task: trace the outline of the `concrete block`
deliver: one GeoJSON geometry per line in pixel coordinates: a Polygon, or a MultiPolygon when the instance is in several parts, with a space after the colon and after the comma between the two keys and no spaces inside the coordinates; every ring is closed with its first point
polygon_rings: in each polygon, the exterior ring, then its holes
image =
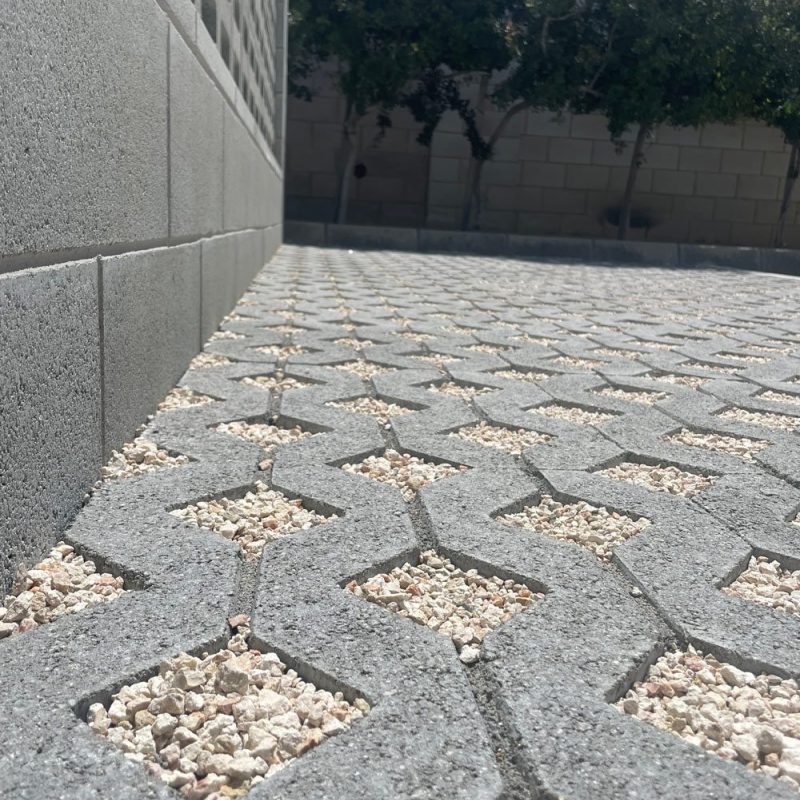
{"type": "Polygon", "coordinates": [[[31,564],[46,553],[62,533],[81,504],[84,491],[95,481],[101,464],[100,367],[97,262],[93,259],[0,276],[0,408],[3,414],[0,429],[0,593],[6,593],[19,563],[31,564]]]}
{"type": "Polygon", "coordinates": [[[734,197],[736,193],[736,176],[731,174],[709,173],[698,173],[696,177],[695,194],[702,197],[734,197]]]}
{"type": "Polygon", "coordinates": [[[544,201],[550,211],[554,212],[571,213],[584,213],[586,206],[586,195],[584,191],[565,189],[553,189],[544,193],[544,201]]]}
{"type": "Polygon", "coordinates": [[[559,115],[550,111],[528,111],[525,130],[528,135],[541,136],[569,137],[571,114],[565,114],[559,115]]]}
{"type": "Polygon", "coordinates": [[[284,224],[284,239],[287,243],[296,244],[301,244],[315,246],[324,246],[326,243],[326,231],[324,223],[304,221],[293,219],[287,219],[284,224]]]}
{"type": "Polygon", "coordinates": [[[715,210],[715,220],[722,221],[740,223],[744,223],[753,222],[755,218],[755,202],[751,200],[721,198],[716,201],[715,210]]]}
{"type": "Polygon", "coordinates": [[[610,135],[607,125],[607,121],[605,117],[599,114],[574,114],[571,119],[570,132],[570,136],[577,138],[587,139],[608,140],[610,135]]]}
{"type": "Polygon", "coordinates": [[[431,153],[433,157],[442,156],[448,157],[465,158],[469,158],[469,146],[467,140],[461,133],[437,132],[434,136],[431,146],[431,153]]]}
{"type": "Polygon", "coordinates": [[[482,181],[484,186],[502,186],[511,187],[519,185],[521,177],[521,166],[519,162],[508,162],[488,161],[485,165],[483,169],[482,181]]]}
{"type": "Polygon", "coordinates": [[[687,127],[683,128],[677,128],[662,126],[657,129],[653,134],[654,141],[667,145],[690,146],[696,146],[700,144],[700,129],[687,127]]]}
{"type": "Polygon", "coordinates": [[[523,160],[541,161],[542,162],[547,161],[548,156],[549,138],[544,136],[524,136],[520,141],[519,158],[523,160]]]}
{"type": "Polygon", "coordinates": [[[772,225],[777,221],[780,209],[780,202],[776,200],[774,201],[759,201],[756,205],[756,214],[755,221],[756,223],[772,225]]]}
{"type": "Polygon", "coordinates": [[[686,266],[717,266],[747,269],[757,269],[760,263],[760,251],[756,248],[699,245],[693,244],[680,244],[679,249],[680,264],[686,266]]]}
{"type": "Polygon", "coordinates": [[[800,251],[784,249],[763,249],[761,255],[761,269],[765,271],[800,276],[800,251]]]}
{"type": "Polygon", "coordinates": [[[612,141],[607,140],[603,141],[594,141],[592,147],[592,163],[598,165],[622,167],[627,168],[631,159],[631,154],[628,148],[618,148],[612,141]]]}
{"type": "Polygon", "coordinates": [[[610,178],[610,171],[609,167],[603,166],[589,166],[573,165],[571,164],[567,166],[565,187],[573,189],[596,190],[603,190],[607,189],[610,178]]]}
{"type": "Polygon", "coordinates": [[[263,265],[263,238],[260,230],[239,231],[235,236],[236,250],[236,276],[235,295],[237,299],[247,290],[254,277],[263,265]]]}
{"type": "Polygon", "coordinates": [[[431,181],[429,185],[429,202],[433,205],[438,205],[456,207],[460,208],[464,200],[465,187],[461,184],[443,183],[431,181]]]}
{"type": "Polygon", "coordinates": [[[698,197],[692,197],[690,198],[683,198],[675,205],[675,214],[698,220],[712,220],[714,215],[714,210],[715,202],[712,198],[698,197]]]}
{"type": "Polygon", "coordinates": [[[430,180],[440,182],[458,182],[460,172],[459,168],[461,163],[460,159],[450,158],[439,157],[431,159],[430,166],[430,180]]]}
{"type": "Polygon", "coordinates": [[[589,140],[565,139],[554,138],[550,140],[549,157],[550,160],[557,163],[590,164],[592,155],[592,142],[589,140]]]}
{"type": "Polygon", "coordinates": [[[738,179],[737,190],[737,197],[742,198],[765,200],[772,200],[777,199],[778,195],[779,186],[781,182],[779,178],[774,176],[754,175],[740,175],[738,179]]]}
{"type": "Polygon", "coordinates": [[[592,239],[583,239],[540,236],[530,236],[513,234],[508,236],[508,249],[510,255],[532,258],[584,261],[591,262],[594,254],[592,239]]]}
{"type": "Polygon", "coordinates": [[[128,439],[174,385],[200,347],[200,244],[190,244],[101,258],[103,295],[104,403],[104,456],[128,439]]]}
{"type": "Polygon", "coordinates": [[[553,188],[561,188],[565,186],[566,178],[566,167],[562,164],[554,164],[542,162],[525,162],[523,166],[522,182],[524,186],[533,186],[553,188]]]}
{"type": "MultiPolygon", "coordinates": [[[[623,192],[627,183],[629,168],[625,166],[623,167],[611,167],[610,172],[608,188],[614,191],[623,192]]],[[[635,192],[650,192],[652,187],[653,174],[653,170],[646,167],[641,167],[637,173],[635,187],[635,192]]]]}
{"type": "Polygon", "coordinates": [[[418,246],[418,233],[416,229],[410,228],[374,227],[366,227],[351,225],[329,225],[327,232],[327,243],[332,246],[368,248],[370,249],[407,250],[416,250],[418,246]]]}
{"type": "Polygon", "coordinates": [[[195,41],[196,37],[197,10],[194,4],[193,0],[162,0],[163,6],[172,20],[177,27],[184,38],[189,41],[195,41]]]}
{"type": "Polygon", "coordinates": [[[763,153],[759,151],[741,150],[726,150],[723,152],[722,165],[722,172],[730,173],[756,175],[760,175],[762,171],[763,159],[763,153]]]}
{"type": "Polygon", "coordinates": [[[490,209],[494,211],[515,211],[518,207],[518,194],[520,190],[516,187],[502,186],[489,186],[487,190],[487,195],[488,201],[484,210],[490,209]]]}
{"type": "Polygon", "coordinates": [[[0,34],[0,107],[3,111],[0,198],[4,219],[0,232],[0,254],[14,254],[83,247],[104,243],[155,239],[167,236],[167,18],[148,0],[132,0],[121,5],[95,0],[32,1],[5,6],[0,34]]]}
{"type": "Polygon", "coordinates": [[[237,282],[237,258],[235,234],[228,234],[201,240],[201,260],[202,264],[201,277],[202,282],[201,303],[201,339],[204,343],[218,327],[222,319],[233,307],[238,299],[236,294],[237,282]]]}
{"type": "MultiPolygon", "coordinates": [[[[679,150],[678,146],[659,144],[650,144],[645,150],[644,154],[645,158],[644,162],[649,168],[656,169],[675,170],[678,168],[679,150]]],[[[629,154],[631,149],[628,149],[629,154]]]]}
{"type": "Polygon", "coordinates": [[[692,195],[694,191],[695,172],[686,171],[661,170],[657,169],[653,171],[652,191],[655,193],[660,193],[672,195],[692,195]]]}
{"type": "Polygon", "coordinates": [[[784,178],[787,170],[789,158],[788,154],[784,152],[765,152],[762,168],[762,174],[784,178]]]}
{"type": "Polygon", "coordinates": [[[217,232],[223,229],[223,127],[224,99],[177,32],[171,28],[170,36],[170,234],[179,237],[217,232]]]}
{"type": "Polygon", "coordinates": [[[456,252],[472,254],[500,254],[505,253],[508,245],[508,234],[487,233],[476,231],[462,231],[422,229],[419,232],[419,249],[428,252],[456,252]]]}
{"type": "Polygon", "coordinates": [[[704,146],[738,149],[742,147],[743,135],[743,124],[728,125],[720,124],[713,124],[705,126],[701,129],[700,144],[704,146]]]}
{"type": "Polygon", "coordinates": [[[683,171],[692,171],[713,172],[721,170],[722,158],[722,148],[685,146],[680,148],[679,163],[679,169],[683,171]]]}
{"type": "Polygon", "coordinates": [[[699,219],[690,219],[689,224],[689,240],[700,245],[728,245],[731,240],[731,230],[732,226],[730,222],[699,219]]]}
{"type": "Polygon", "coordinates": [[[748,121],[745,124],[743,140],[743,147],[747,149],[761,151],[769,151],[777,153],[783,153],[785,146],[785,140],[783,135],[779,130],[760,123],[748,121]]]}
{"type": "Polygon", "coordinates": [[[639,264],[645,264],[661,266],[671,266],[678,263],[678,244],[666,242],[627,241],[623,242],[598,238],[594,243],[594,256],[596,260],[614,263],[639,264]]]}
{"type": "Polygon", "coordinates": [[[747,224],[741,223],[732,227],[732,244],[740,246],[745,246],[762,248],[767,247],[771,244],[773,233],[773,226],[765,224],[747,224]]]}

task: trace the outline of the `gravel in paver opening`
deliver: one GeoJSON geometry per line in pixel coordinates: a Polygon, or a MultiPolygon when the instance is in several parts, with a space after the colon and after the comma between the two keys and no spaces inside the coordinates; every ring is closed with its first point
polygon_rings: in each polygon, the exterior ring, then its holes
{"type": "Polygon", "coordinates": [[[463,663],[470,664],[480,659],[480,644],[487,634],[544,597],[523,584],[493,576],[485,577],[474,569],[464,572],[432,550],[421,553],[418,565],[407,563],[387,573],[380,573],[359,584],[352,580],[345,589],[357,596],[399,614],[452,639],[463,663]]]}
{"type": "Polygon", "coordinates": [[[756,676],[689,647],[687,651],[675,651],[662,656],[650,669],[645,680],[635,684],[625,697],[615,704],[620,711],[678,736],[727,760],[739,762],[758,772],[766,774],[800,790],[800,698],[797,681],[765,673],[756,676]]]}
{"type": "Polygon", "coordinates": [[[729,585],[721,588],[723,592],[800,617],[800,570],[791,571],[782,567],[779,562],[764,556],[750,558],[747,568],[729,585]]]}
{"type": "Polygon", "coordinates": [[[761,426],[792,432],[796,431],[800,425],[800,417],[796,417],[769,412],[762,412],[752,411],[741,408],[732,408],[720,413],[719,417],[730,421],[761,426]]]}
{"type": "Polygon", "coordinates": [[[770,443],[762,440],[757,440],[745,437],[725,435],[714,433],[704,433],[684,428],[678,432],[669,436],[665,437],[664,441],[700,448],[727,455],[731,455],[752,462],[755,454],[768,447],[770,443]]]}
{"type": "Polygon", "coordinates": [[[464,466],[457,467],[450,464],[439,464],[428,462],[421,458],[388,449],[383,456],[370,456],[360,463],[345,463],[341,468],[349,474],[363,476],[382,483],[386,483],[399,489],[406,502],[412,500],[418,491],[426,486],[439,480],[453,476],[469,469],[464,466]]]}
{"type": "Polygon", "coordinates": [[[255,348],[256,351],[265,354],[274,356],[279,359],[284,359],[296,355],[302,354],[307,352],[301,345],[267,345],[255,348]]]}
{"type": "Polygon", "coordinates": [[[196,392],[188,388],[178,387],[172,389],[166,397],[162,400],[157,409],[157,413],[162,413],[205,405],[216,401],[212,398],[196,392]]]}
{"type": "Polygon", "coordinates": [[[607,397],[611,397],[625,401],[645,405],[653,405],[662,400],[666,399],[668,395],[662,392],[636,391],[607,387],[595,392],[599,395],[607,397]]]}
{"type": "Polygon", "coordinates": [[[687,361],[681,365],[685,367],[704,370],[721,374],[726,374],[731,375],[735,374],[739,371],[739,367],[727,367],[696,361],[687,361]]]}
{"type": "Polygon", "coordinates": [[[696,389],[710,381],[710,379],[697,376],[683,375],[672,373],[663,373],[661,374],[649,374],[643,377],[649,380],[668,383],[675,385],[681,385],[696,389]]]}
{"type": "Polygon", "coordinates": [[[283,372],[276,372],[271,375],[262,375],[254,377],[244,377],[241,382],[246,385],[270,391],[276,391],[281,392],[293,389],[307,387],[311,385],[309,382],[303,381],[290,377],[285,376],[283,372]]]}
{"type": "Polygon", "coordinates": [[[271,459],[276,449],[281,445],[290,444],[313,435],[297,426],[288,429],[265,423],[248,423],[244,421],[234,421],[227,423],[222,423],[215,428],[216,431],[229,434],[261,446],[266,452],[267,458],[260,462],[259,466],[262,470],[267,468],[271,463],[271,459]]]}
{"type": "Polygon", "coordinates": [[[75,552],[73,547],[60,541],[50,552],[48,556],[29,569],[19,571],[11,591],[0,606],[0,639],[31,630],[54,621],[63,615],[81,611],[89,607],[112,601],[125,593],[123,578],[114,576],[109,573],[99,573],[93,561],[86,560],[75,552]]]}
{"type": "Polygon", "coordinates": [[[534,372],[526,372],[513,369],[501,370],[493,372],[495,377],[504,378],[514,380],[534,383],[542,381],[552,377],[550,373],[534,372]]]}
{"type": "Polygon", "coordinates": [[[617,465],[601,470],[596,473],[613,479],[627,482],[649,490],[690,497],[706,489],[712,485],[714,479],[712,477],[684,471],[672,465],[655,465],[633,462],[623,462],[617,465]]]}
{"type": "Polygon", "coordinates": [[[171,455],[167,450],[159,448],[157,444],[142,437],[137,437],[132,442],[124,443],[121,451],[113,451],[107,464],[101,468],[101,476],[103,480],[129,478],[157,471],[161,469],[181,466],[189,463],[189,459],[184,455],[171,455]]]}
{"type": "Polygon", "coordinates": [[[563,356],[553,359],[553,363],[563,366],[567,366],[585,369],[594,369],[606,365],[605,362],[600,361],[569,356],[563,356]]]}
{"type": "Polygon", "coordinates": [[[340,691],[332,694],[306,681],[282,662],[277,654],[250,649],[241,633],[231,638],[226,649],[196,657],[184,652],[161,663],[158,674],[145,681],[125,685],[114,695],[108,708],[97,702],[88,709],[87,721],[92,730],[107,739],[131,759],[191,800],[242,796],[312,748],[344,732],[371,711],[367,702],[360,697],[349,703],[340,691]]]}
{"type": "Polygon", "coordinates": [[[450,434],[451,437],[456,437],[490,447],[501,450],[511,455],[520,455],[524,449],[548,442],[551,438],[550,436],[521,428],[515,430],[503,427],[491,425],[484,420],[475,425],[463,428],[450,434]]]}
{"type": "Polygon", "coordinates": [[[484,394],[489,393],[496,390],[492,388],[458,384],[453,381],[430,386],[427,391],[439,394],[443,394],[460,398],[466,400],[470,400],[475,397],[484,394]]]}
{"type": "Polygon", "coordinates": [[[530,413],[532,413],[559,420],[575,424],[584,425],[589,425],[598,424],[609,420],[615,417],[615,414],[591,411],[576,407],[553,403],[529,409],[530,413]]]}
{"type": "Polygon", "coordinates": [[[507,525],[525,528],[564,541],[572,542],[591,550],[603,563],[611,562],[613,547],[640,533],[652,523],[644,517],[635,519],[611,510],[604,506],[596,507],[585,501],[562,504],[549,495],[543,495],[537,506],[527,506],[517,513],[498,516],[497,520],[507,525]]]}
{"type": "Polygon", "coordinates": [[[219,354],[213,353],[201,352],[193,358],[189,365],[189,370],[200,369],[204,369],[229,365],[234,362],[227,357],[219,354]]]}
{"type": "Polygon", "coordinates": [[[417,355],[410,357],[422,362],[430,364],[439,369],[443,369],[445,365],[462,361],[464,359],[438,354],[433,354],[429,355],[417,355]]]}
{"type": "Polygon", "coordinates": [[[771,402],[776,402],[794,405],[800,405],[800,395],[799,395],[768,390],[757,396],[759,400],[765,400],[771,402]]]}
{"type": "Polygon", "coordinates": [[[356,375],[363,380],[369,380],[377,375],[393,371],[391,368],[379,366],[379,365],[364,361],[355,361],[342,364],[336,365],[336,369],[349,372],[356,375]]]}
{"type": "Polygon", "coordinates": [[[225,331],[219,330],[212,333],[212,334],[208,341],[213,342],[225,340],[240,340],[246,338],[244,334],[240,334],[232,331],[225,331]]]}
{"type": "Polygon", "coordinates": [[[345,337],[334,340],[334,343],[338,345],[351,347],[357,350],[361,350],[365,347],[374,345],[375,344],[372,340],[364,339],[358,339],[351,337],[345,337]]]}
{"type": "Polygon", "coordinates": [[[486,344],[474,344],[476,345],[471,345],[465,348],[473,352],[489,354],[499,354],[507,351],[509,349],[503,346],[486,344]]]}
{"type": "Polygon", "coordinates": [[[336,519],[336,514],[327,517],[304,507],[301,500],[291,500],[279,491],[270,489],[267,485],[260,481],[241,498],[223,497],[217,500],[200,501],[181,509],[172,510],[171,514],[200,528],[206,529],[237,543],[247,559],[257,558],[268,543],[287,535],[293,534],[336,519]]]}
{"type": "Polygon", "coordinates": [[[346,401],[333,401],[326,404],[355,413],[370,416],[386,426],[392,417],[404,415],[412,412],[414,410],[378,399],[369,397],[363,397],[352,400],[346,401]]]}

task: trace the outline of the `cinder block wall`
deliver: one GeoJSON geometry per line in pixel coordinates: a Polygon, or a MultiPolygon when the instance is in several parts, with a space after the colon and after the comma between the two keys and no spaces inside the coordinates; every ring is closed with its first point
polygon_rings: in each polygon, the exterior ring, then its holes
{"type": "Polygon", "coordinates": [[[67,526],[110,451],[128,439],[185,370],[189,362],[281,242],[283,203],[283,131],[285,4],[280,0],[241,3],[224,0],[27,0],[11,2],[0,17],[0,175],[0,581],[4,591],[18,565],[42,556],[67,526]]]}
{"type": "MultiPolygon", "coordinates": [[[[647,224],[631,231],[631,238],[656,241],[759,246],[770,246],[782,194],[789,150],[780,133],[751,120],[734,125],[714,125],[699,129],[658,128],[646,149],[646,160],[638,179],[634,210],[647,224]]],[[[630,156],[630,146],[619,152],[611,141],[602,115],[572,116],[529,111],[514,118],[497,147],[495,158],[484,167],[481,229],[526,234],[611,237],[617,233],[608,213],[621,202],[630,156]]],[[[352,184],[349,223],[452,228],[460,226],[469,152],[457,119],[448,115],[437,130],[430,150],[415,142],[419,127],[402,113],[385,139],[374,141],[374,127],[365,125],[360,134],[366,175],[352,184]]],[[[318,96],[310,103],[292,99],[288,103],[287,218],[331,222],[336,186],[336,157],[343,106],[330,81],[321,74],[314,78],[318,96]]],[[[800,189],[786,226],[786,246],[800,247],[800,189]]],[[[484,130],[492,130],[499,116],[494,108],[483,115],[484,130]]]]}

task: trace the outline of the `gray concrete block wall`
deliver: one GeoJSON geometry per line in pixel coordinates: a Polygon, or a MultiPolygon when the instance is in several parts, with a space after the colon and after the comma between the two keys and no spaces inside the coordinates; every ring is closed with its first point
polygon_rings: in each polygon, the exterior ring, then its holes
{"type": "MultiPolygon", "coordinates": [[[[779,132],[748,119],[734,125],[709,125],[702,129],[657,129],[651,138],[636,184],[635,211],[648,225],[631,230],[630,237],[638,240],[763,247],[771,245],[790,151],[779,132]]],[[[610,140],[605,119],[598,115],[566,115],[529,111],[515,117],[498,143],[494,159],[485,165],[481,194],[481,230],[531,235],[615,238],[614,209],[619,207],[626,182],[633,131],[623,136],[623,149],[610,140]]],[[[363,160],[368,175],[352,184],[349,223],[441,228],[460,227],[469,160],[468,147],[456,115],[445,115],[428,150],[414,141],[420,127],[401,113],[384,139],[375,139],[375,128],[366,123],[361,132],[363,160]]],[[[331,222],[336,190],[337,151],[343,110],[342,102],[325,74],[315,75],[312,87],[317,94],[311,103],[291,99],[288,106],[286,217],[299,220],[331,222]]],[[[786,231],[786,245],[800,249],[800,196],[791,205],[786,231]]],[[[498,110],[487,108],[482,115],[484,130],[491,131],[500,118],[498,110]]]]}
{"type": "Polygon", "coordinates": [[[229,25],[226,53],[217,29],[212,37],[192,0],[141,0],[112,4],[99,0],[12,3],[0,16],[0,105],[5,111],[0,138],[0,396],[3,424],[0,428],[0,593],[7,587],[17,565],[41,557],[65,529],[108,453],[128,440],[186,368],[190,360],[282,241],[283,171],[275,154],[278,83],[285,80],[278,14],[287,12],[272,0],[245,5],[237,23],[230,3],[219,1],[218,25],[229,25]],[[237,79],[228,68],[238,62],[237,79]]]}

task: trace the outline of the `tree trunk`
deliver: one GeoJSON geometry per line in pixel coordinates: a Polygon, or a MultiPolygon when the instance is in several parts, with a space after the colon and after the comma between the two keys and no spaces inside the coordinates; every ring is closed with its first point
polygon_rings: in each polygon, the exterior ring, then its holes
{"type": "Polygon", "coordinates": [[[794,141],[792,145],[787,171],[784,190],[774,237],[774,246],[779,247],[784,247],[784,234],[786,221],[791,200],[794,188],[800,173],[800,141],[794,141]]]}
{"type": "Polygon", "coordinates": [[[618,240],[625,240],[629,232],[634,189],[639,169],[643,161],[644,146],[650,129],[648,125],[640,124],[634,146],[620,213],[617,236],[618,240]]]}
{"type": "MultiPolygon", "coordinates": [[[[474,209],[477,199],[475,195],[478,188],[482,166],[471,151],[467,172],[464,203],[462,209],[461,230],[467,230],[471,227],[474,209]]],[[[480,117],[483,113],[483,108],[488,91],[489,74],[482,74],[480,80],[477,99],[475,106],[477,114],[476,126],[480,134],[480,117]]]]}
{"type": "Polygon", "coordinates": [[[338,194],[334,218],[336,223],[341,224],[346,222],[350,182],[358,153],[358,143],[357,139],[359,118],[348,114],[343,125],[342,134],[342,143],[340,149],[340,165],[338,194]]]}

